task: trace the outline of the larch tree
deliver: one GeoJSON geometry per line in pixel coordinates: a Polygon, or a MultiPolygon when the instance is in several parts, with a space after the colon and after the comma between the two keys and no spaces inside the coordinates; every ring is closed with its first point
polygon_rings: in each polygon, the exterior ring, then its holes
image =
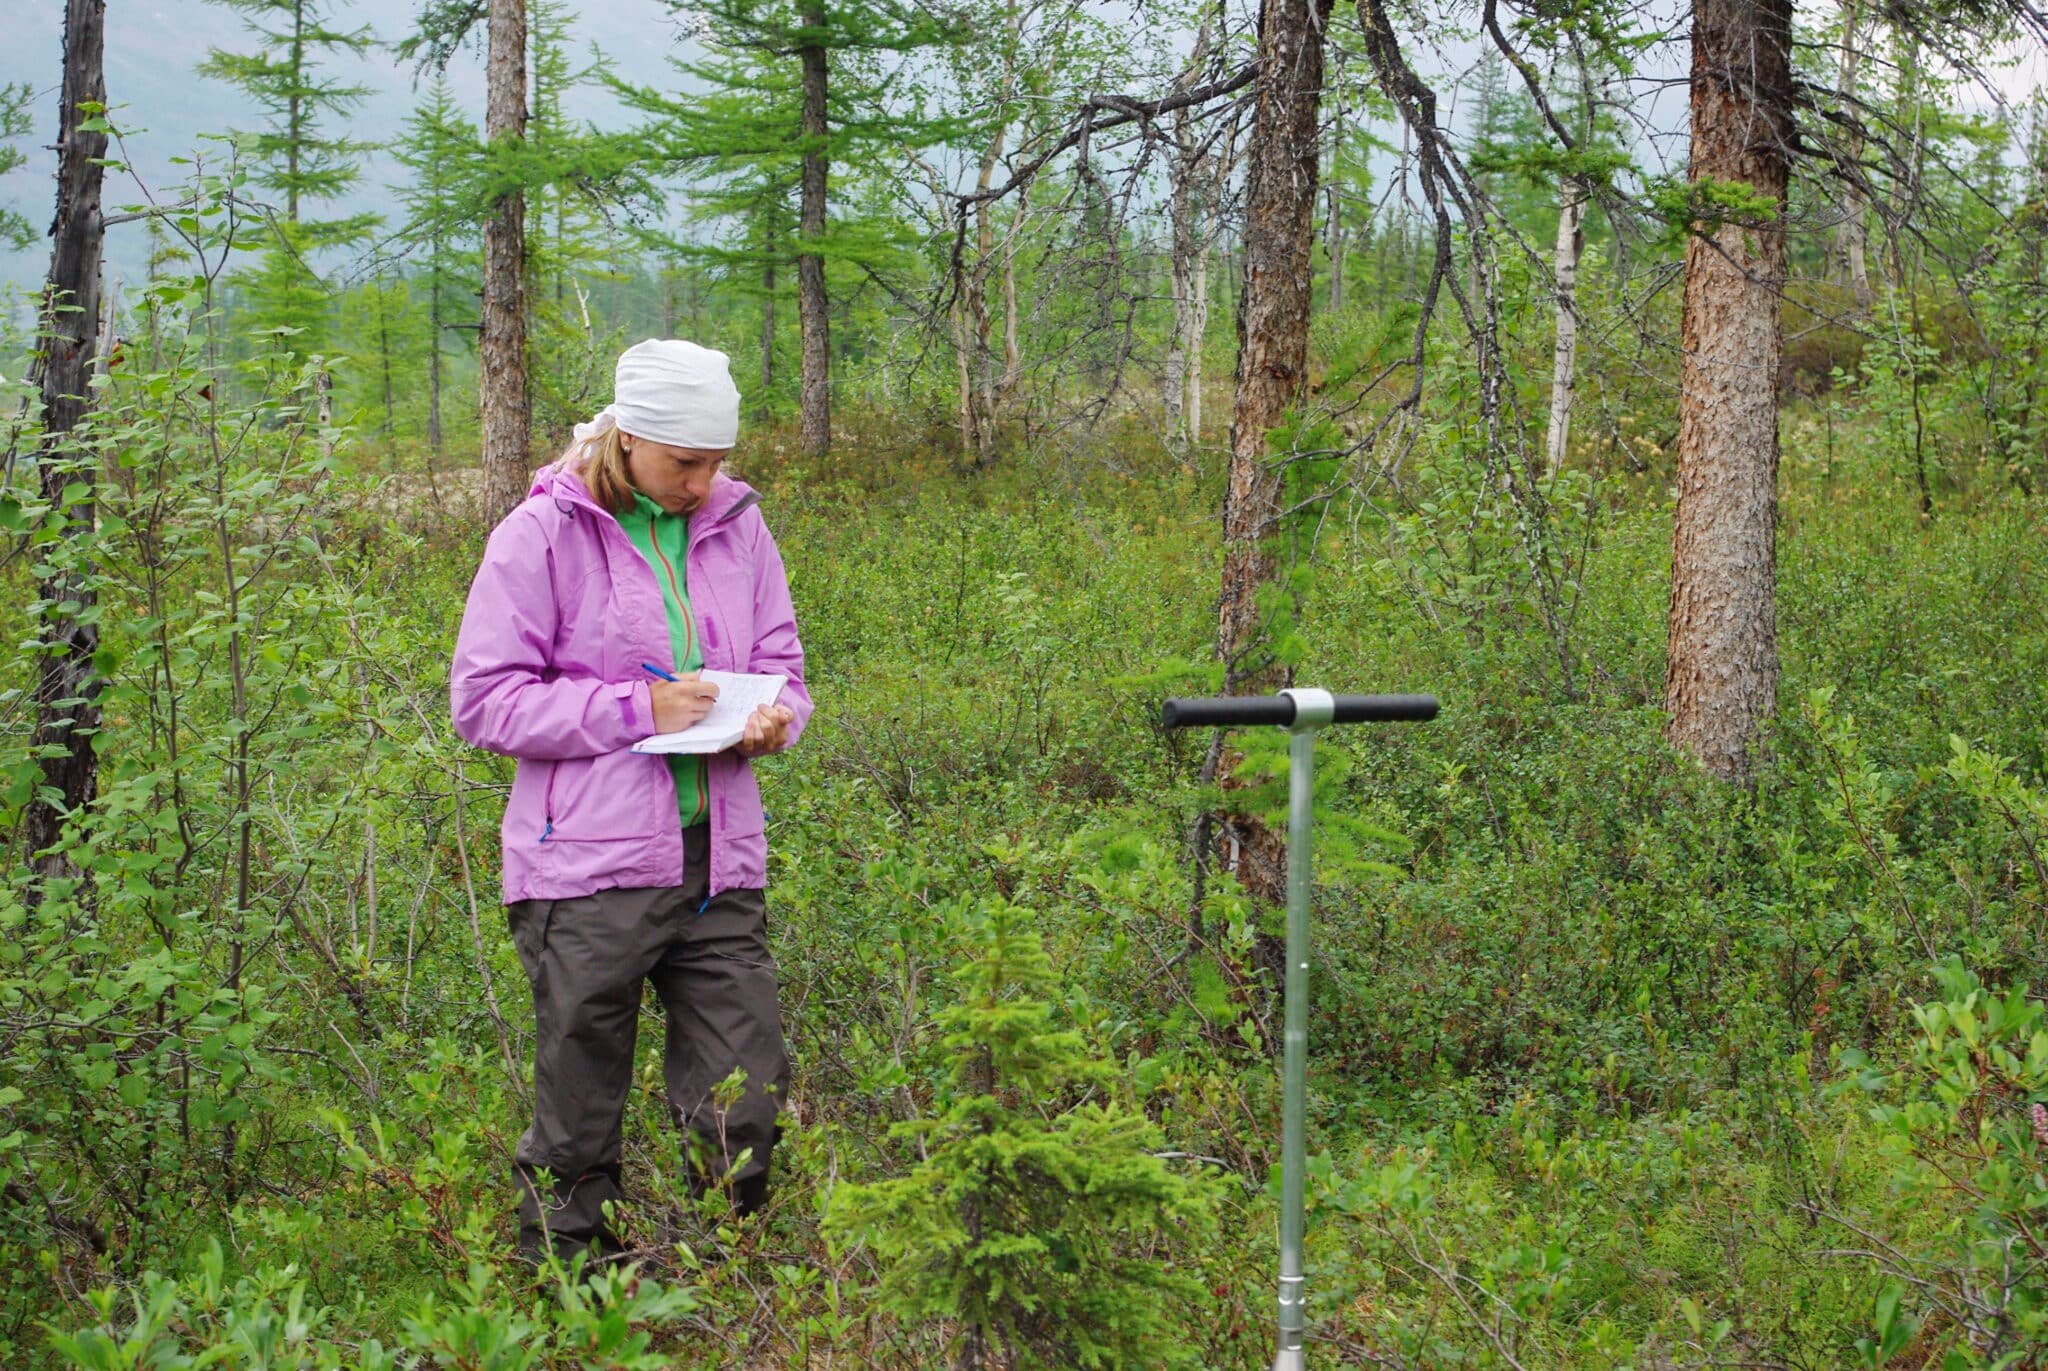
{"type": "MultiPolygon", "coordinates": [[[[1331,0],[1265,0],[1258,39],[1261,74],[1249,137],[1244,203],[1242,286],[1237,317],[1238,357],[1222,520],[1223,564],[1216,640],[1228,694],[1265,694],[1286,686],[1291,674],[1271,630],[1271,598],[1281,587],[1277,543],[1285,476],[1269,449],[1268,435],[1306,394],[1316,206],[1320,165],[1319,112],[1331,0]]],[[[1274,908],[1284,900],[1285,837],[1248,815],[1229,818],[1219,838],[1236,853],[1238,877],[1255,902],[1274,908]]]]}
{"type": "MultiPolygon", "coordinates": [[[[692,8],[709,43],[728,50],[751,50],[785,65],[796,76],[793,92],[783,82],[759,93],[760,130],[787,123],[789,95],[794,94],[796,139],[781,146],[797,158],[798,212],[794,248],[800,340],[799,441],[805,455],[824,456],[831,447],[831,306],[826,263],[848,245],[834,223],[830,185],[834,165],[860,164],[860,153],[879,144],[914,144],[929,134],[929,124],[915,108],[891,107],[898,73],[882,69],[921,49],[952,40],[952,24],[924,6],[905,0],[713,0],[692,8]]],[[[677,123],[669,133],[672,152],[689,162],[692,148],[718,156],[734,155],[735,146],[718,147],[711,130],[692,129],[691,101],[674,101],[677,123]]],[[[747,138],[744,125],[729,123],[723,133],[747,138]]],[[[707,64],[715,85],[730,88],[707,64]]]]}
{"type": "Polygon", "coordinates": [[[213,47],[198,71],[236,87],[267,116],[266,126],[239,136],[256,169],[254,182],[278,198],[281,216],[261,267],[244,279],[259,327],[294,329],[293,350],[304,353],[323,349],[329,292],[313,267],[318,253],[360,242],[377,221],[371,214],[317,220],[308,215],[315,203],[330,201],[346,193],[360,177],[360,155],[368,146],[337,131],[367,95],[367,88],[321,75],[321,59],[365,53],[373,41],[367,28],[346,29],[333,23],[326,0],[211,0],[242,16],[244,29],[258,42],[256,52],[235,52],[213,47]]]}
{"type": "Polygon", "coordinates": [[[408,118],[392,148],[392,157],[413,174],[410,183],[393,188],[393,197],[406,213],[397,242],[412,258],[427,295],[428,435],[430,455],[439,458],[443,444],[444,337],[447,333],[473,324],[463,304],[476,292],[475,253],[466,247],[475,231],[480,146],[474,126],[462,116],[445,79],[437,78],[408,118]]]}
{"type": "Polygon", "coordinates": [[[1780,304],[1786,270],[1786,202],[1794,144],[1791,0],[1694,0],[1692,32],[1690,182],[1692,224],[1685,253],[1680,410],[1665,696],[1668,739],[1716,775],[1735,782],[1750,778],[1758,729],[1774,710],[1778,675],[1775,604],[1779,379],[1783,350],[1780,304]]]}
{"type": "MultiPolygon", "coordinates": [[[[0,177],[25,164],[28,156],[13,141],[30,134],[33,123],[30,110],[35,88],[27,82],[0,85],[0,177]]],[[[0,245],[17,250],[29,248],[36,237],[33,224],[27,216],[8,206],[0,204],[0,245]]]]}
{"type": "Polygon", "coordinates": [[[523,149],[526,119],[526,0],[488,0],[486,138],[492,157],[492,192],[485,224],[479,340],[484,521],[495,526],[525,498],[529,479],[531,415],[526,373],[526,313],[524,199],[522,188],[510,165],[523,149]]]}
{"type": "Polygon", "coordinates": [[[830,311],[824,260],[829,166],[828,115],[827,11],[823,0],[801,0],[797,50],[801,65],[801,144],[798,273],[798,309],[801,341],[799,435],[800,449],[809,456],[822,457],[830,450],[830,311]]]}
{"type": "Polygon", "coordinates": [[[645,173],[646,149],[633,135],[606,132],[569,114],[568,96],[579,88],[595,84],[606,62],[600,51],[590,67],[578,68],[568,46],[572,11],[557,0],[530,0],[528,35],[531,83],[520,173],[526,218],[527,344],[531,424],[550,451],[566,443],[571,428],[601,403],[597,392],[608,392],[611,368],[602,352],[621,341],[602,307],[592,309],[592,290],[615,273],[621,237],[614,220],[640,221],[650,217],[638,211],[660,201],[645,173]]]}
{"type": "Polygon", "coordinates": [[[642,133],[654,162],[687,179],[682,218],[685,225],[714,227],[713,235],[681,234],[660,243],[664,254],[715,271],[735,298],[754,301],[759,311],[759,363],[750,406],[755,419],[769,419],[782,388],[777,318],[794,273],[800,160],[800,76],[776,56],[748,47],[706,59],[670,58],[680,78],[704,91],[696,97],[674,97],[666,89],[609,82],[627,106],[648,117],[642,133]]]}
{"type": "MultiPolygon", "coordinates": [[[[38,375],[42,420],[36,463],[41,497],[61,516],[62,537],[73,543],[91,536],[96,523],[92,454],[81,449],[78,432],[88,413],[99,322],[104,226],[102,188],[109,140],[104,119],[105,0],[66,0],[59,120],[56,208],[50,232],[52,247],[44,297],[38,375]]],[[[38,561],[51,569],[38,575],[36,719],[32,741],[40,762],[41,783],[23,808],[18,834],[42,887],[76,874],[72,863],[57,848],[66,821],[93,801],[98,773],[92,737],[98,729],[101,682],[95,662],[98,645],[96,590],[83,556],[54,557],[45,552],[38,561]]]]}
{"type": "Polygon", "coordinates": [[[494,526],[522,502],[529,485],[531,457],[531,404],[528,386],[525,218],[527,87],[527,0],[426,0],[413,34],[397,46],[400,54],[442,69],[482,21],[486,27],[486,155],[481,207],[484,227],[479,326],[479,398],[482,474],[481,517],[494,526]]]}

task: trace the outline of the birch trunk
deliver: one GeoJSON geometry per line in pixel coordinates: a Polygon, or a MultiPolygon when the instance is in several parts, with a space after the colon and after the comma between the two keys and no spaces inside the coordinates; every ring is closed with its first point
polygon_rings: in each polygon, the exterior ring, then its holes
{"type": "Polygon", "coordinates": [[[977,420],[978,413],[974,395],[970,312],[966,300],[970,273],[963,263],[955,271],[953,283],[955,302],[950,312],[950,324],[956,364],[957,398],[956,420],[959,433],[960,461],[963,467],[980,465],[982,446],[977,420]]]}
{"type": "MultiPolygon", "coordinates": [[[[1836,231],[1836,250],[1841,267],[1859,305],[1867,307],[1872,298],[1868,272],[1863,198],[1860,190],[1852,183],[1843,190],[1842,219],[1836,231]]],[[[1856,97],[1860,53],[1857,29],[1859,14],[1857,0],[1842,0],[1843,28],[1838,76],[1838,96],[1845,109],[1856,97]]],[[[1862,140],[1852,135],[1846,153],[1851,160],[1861,160],[1862,140]]]]}
{"type": "MultiPolygon", "coordinates": [[[[57,192],[39,374],[43,429],[36,456],[40,494],[64,515],[61,535],[68,541],[89,537],[95,525],[92,460],[73,446],[73,433],[87,416],[101,310],[100,281],[103,239],[102,187],[108,135],[82,126],[97,113],[80,110],[81,104],[105,105],[104,58],[105,0],[66,0],[59,125],[57,192]],[[87,496],[66,506],[63,491],[78,480],[87,483],[87,496]]],[[[21,812],[20,837],[40,888],[53,880],[75,877],[77,870],[66,855],[45,852],[61,839],[64,820],[91,802],[96,792],[96,760],[91,735],[99,726],[96,603],[90,567],[78,559],[43,559],[61,564],[52,574],[38,577],[38,598],[48,607],[40,617],[38,681],[32,747],[49,751],[40,757],[41,786],[21,812]]]]}
{"type": "Polygon", "coordinates": [[[1567,176],[1560,181],[1560,219],[1554,250],[1554,274],[1556,295],[1553,379],[1545,470],[1552,473],[1562,470],[1566,462],[1574,397],[1578,323],[1576,305],[1576,277],[1584,246],[1583,225],[1588,189],[1579,177],[1567,176]]]}
{"type": "MultiPolygon", "coordinates": [[[[531,416],[526,377],[525,336],[525,242],[523,193],[515,188],[497,197],[486,220],[479,338],[481,427],[484,475],[483,518],[494,526],[523,501],[529,484],[531,416]]],[[[526,113],[526,0],[488,0],[487,139],[500,152],[524,141],[526,113]]]]}
{"type": "MultiPolygon", "coordinates": [[[[1245,197],[1242,288],[1237,315],[1238,356],[1223,523],[1223,566],[1217,635],[1227,694],[1264,694],[1285,686],[1289,678],[1257,601],[1280,574],[1273,542],[1283,494],[1281,472],[1269,461],[1268,433],[1301,397],[1306,386],[1317,182],[1319,178],[1318,111],[1331,0],[1265,0],[1258,45],[1264,69],[1254,116],[1245,197]]],[[[1285,838],[1254,818],[1234,816],[1220,834],[1226,848],[1234,848],[1239,879],[1254,901],[1269,909],[1284,901],[1285,838]]]]}
{"type": "MultiPolygon", "coordinates": [[[[824,47],[812,42],[799,48],[802,66],[802,131],[805,143],[801,167],[800,243],[797,258],[801,358],[799,435],[801,452],[810,457],[827,456],[831,445],[829,304],[822,247],[826,230],[829,150],[827,144],[828,57],[824,47]]],[[[803,8],[803,23],[811,29],[823,29],[827,22],[821,6],[814,1],[803,8]]]]}
{"type": "Polygon", "coordinates": [[[1185,368],[1185,417],[1186,431],[1191,442],[1200,443],[1202,431],[1203,344],[1205,340],[1209,314],[1209,261],[1213,234],[1206,232],[1201,235],[1196,251],[1194,271],[1191,287],[1191,312],[1185,368]]]}
{"type": "Polygon", "coordinates": [[[1333,118],[1331,144],[1331,172],[1326,190],[1325,246],[1329,274],[1328,281],[1327,308],[1333,315],[1342,308],[1344,294],[1344,259],[1346,240],[1342,217],[1342,187],[1339,175],[1339,162],[1344,136],[1344,111],[1340,105],[1333,118]]]}
{"type": "Polygon", "coordinates": [[[1164,425],[1169,450],[1180,456],[1191,439],[1186,415],[1195,297],[1196,258],[1201,234],[1195,224],[1193,179],[1199,174],[1194,143],[1183,112],[1176,111],[1175,138],[1179,151],[1174,163],[1169,206],[1171,242],[1170,269],[1174,317],[1161,381],[1164,425]]]}
{"type": "Polygon", "coordinates": [[[1022,241],[1030,189],[1029,183],[1018,189],[1016,205],[1004,246],[1002,276],[1004,311],[1004,368],[998,391],[999,404],[1006,409],[1013,403],[1021,378],[1021,351],[1019,341],[1018,305],[1015,258],[1022,241]]]}
{"type": "MultiPolygon", "coordinates": [[[[1199,187],[1209,159],[1202,151],[1201,132],[1186,109],[1175,111],[1172,134],[1175,152],[1170,168],[1169,218],[1171,239],[1170,268],[1174,317],[1162,378],[1163,420],[1169,450],[1181,457],[1196,432],[1188,420],[1191,369],[1198,371],[1200,338],[1196,320],[1199,262],[1207,238],[1199,187]]],[[[1174,83],[1176,91],[1188,89],[1198,80],[1209,54],[1210,31],[1206,19],[1198,32],[1188,64],[1174,83]]]]}
{"type": "Polygon", "coordinates": [[[1792,134],[1791,0],[1695,0],[1691,84],[1692,137],[1689,175],[1693,182],[1741,182],[1780,208],[1771,217],[1747,223],[1700,221],[1687,245],[1683,307],[1680,418],[1665,707],[1670,741],[1721,778],[1742,783],[1750,776],[1757,728],[1774,710],[1778,671],[1774,610],[1778,387],[1783,345],[1780,302],[1786,268],[1785,205],[1792,134]]]}
{"type": "MultiPolygon", "coordinates": [[[[975,262],[964,271],[958,285],[964,313],[958,338],[962,359],[960,376],[963,417],[963,444],[968,444],[968,454],[976,468],[987,466],[993,452],[996,422],[997,380],[992,344],[993,323],[987,297],[987,285],[996,250],[992,210],[987,201],[975,205],[975,262]]],[[[1007,126],[998,129],[981,161],[976,186],[977,193],[988,192],[1006,140],[1007,126]]]]}

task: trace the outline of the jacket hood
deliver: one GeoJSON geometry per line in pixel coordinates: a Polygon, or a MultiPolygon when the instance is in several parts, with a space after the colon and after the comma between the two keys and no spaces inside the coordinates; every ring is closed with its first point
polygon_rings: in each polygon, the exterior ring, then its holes
{"type": "MultiPolygon", "coordinates": [[[[545,496],[552,499],[561,507],[577,506],[612,517],[617,517],[597,503],[566,458],[549,464],[535,473],[527,496],[545,496]]],[[[719,472],[703,506],[689,516],[693,522],[704,521],[706,526],[717,523],[748,505],[760,502],[760,494],[747,483],[719,472]]]]}

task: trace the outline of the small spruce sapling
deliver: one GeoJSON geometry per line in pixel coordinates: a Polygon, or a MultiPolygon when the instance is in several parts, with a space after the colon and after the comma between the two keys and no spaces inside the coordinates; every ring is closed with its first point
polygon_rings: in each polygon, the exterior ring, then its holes
{"type": "Polygon", "coordinates": [[[1056,972],[1025,911],[999,898],[985,904],[970,924],[974,958],[954,974],[963,998],[937,1016],[952,1069],[937,1117],[897,1125],[896,1136],[923,1138],[927,1158],[903,1178],[838,1188],[827,1207],[826,1226],[836,1241],[866,1245],[882,1264],[881,1304],[902,1318],[958,1321],[957,1367],[1173,1367],[1190,1355],[1171,1313],[1195,1288],[1173,1259],[1177,1240],[1209,1225],[1210,1203],[1201,1187],[1157,1159],[1158,1129],[1140,1113],[1109,1098],[1113,1067],[1089,1055],[1079,1034],[1056,1027],[1056,972]],[[1069,1108],[1062,1103],[1085,1090],[1096,1098],[1069,1108]]]}

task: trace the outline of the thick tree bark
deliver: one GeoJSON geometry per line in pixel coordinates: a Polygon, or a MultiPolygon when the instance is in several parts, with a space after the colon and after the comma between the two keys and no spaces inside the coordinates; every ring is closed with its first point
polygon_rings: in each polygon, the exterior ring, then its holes
{"type": "Polygon", "coordinates": [[[1780,304],[1786,268],[1785,205],[1792,138],[1791,0],[1695,0],[1691,89],[1692,135],[1689,175],[1693,183],[1740,183],[1773,204],[1772,211],[1741,222],[1718,217],[1697,222],[1687,247],[1683,309],[1680,423],[1665,705],[1669,740],[1724,780],[1747,781],[1758,727],[1774,710],[1778,671],[1774,610],[1778,389],[1783,346],[1780,304]]]}
{"type": "MultiPolygon", "coordinates": [[[[484,519],[493,526],[524,500],[529,484],[531,417],[526,377],[524,196],[514,188],[498,196],[485,223],[480,340],[480,394],[484,480],[484,519]]],[[[524,141],[526,113],[526,0],[489,0],[487,83],[487,139],[495,150],[524,141]]]]}
{"type": "MultiPolygon", "coordinates": [[[[829,152],[827,145],[827,53],[822,45],[806,44],[800,48],[802,67],[802,131],[805,141],[801,170],[800,246],[797,257],[801,352],[799,449],[811,457],[826,456],[831,444],[829,307],[822,244],[826,232],[829,152]]],[[[822,30],[827,22],[821,5],[812,1],[802,11],[805,26],[822,30]]]]}
{"type": "Polygon", "coordinates": [[[1555,324],[1552,389],[1545,469],[1551,473],[1562,469],[1566,461],[1574,396],[1578,322],[1576,303],[1576,278],[1584,246],[1583,226],[1588,190],[1580,177],[1568,176],[1561,178],[1559,200],[1560,220],[1554,248],[1555,324]]]}
{"type": "MultiPolygon", "coordinates": [[[[1259,41],[1262,69],[1252,131],[1245,199],[1242,288],[1237,319],[1239,349],[1223,517],[1223,567],[1217,637],[1229,694],[1264,694],[1286,686],[1290,673],[1278,656],[1257,600],[1280,574],[1273,542],[1283,494],[1282,472],[1268,460],[1267,435],[1306,388],[1315,208],[1319,175],[1318,113],[1331,0],[1265,0],[1259,41]]],[[[1219,828],[1219,839],[1253,901],[1271,908],[1284,902],[1285,837],[1241,815],[1219,828]]]]}
{"type": "MultiPolygon", "coordinates": [[[[67,506],[64,535],[73,539],[89,536],[95,523],[92,458],[75,450],[72,437],[88,411],[100,311],[100,275],[104,231],[101,194],[108,135],[81,126],[100,111],[82,111],[81,104],[105,105],[104,58],[105,0],[67,0],[58,151],[57,191],[39,378],[43,425],[36,461],[42,497],[62,508],[65,488],[83,480],[87,497],[67,506]]],[[[40,625],[35,748],[51,750],[40,759],[41,783],[60,797],[53,802],[40,791],[23,810],[20,833],[40,883],[77,874],[67,856],[42,854],[60,839],[65,819],[91,802],[96,792],[96,758],[91,737],[98,727],[100,681],[92,663],[98,642],[90,568],[64,557],[56,574],[38,579],[39,598],[46,607],[40,625]]]]}

